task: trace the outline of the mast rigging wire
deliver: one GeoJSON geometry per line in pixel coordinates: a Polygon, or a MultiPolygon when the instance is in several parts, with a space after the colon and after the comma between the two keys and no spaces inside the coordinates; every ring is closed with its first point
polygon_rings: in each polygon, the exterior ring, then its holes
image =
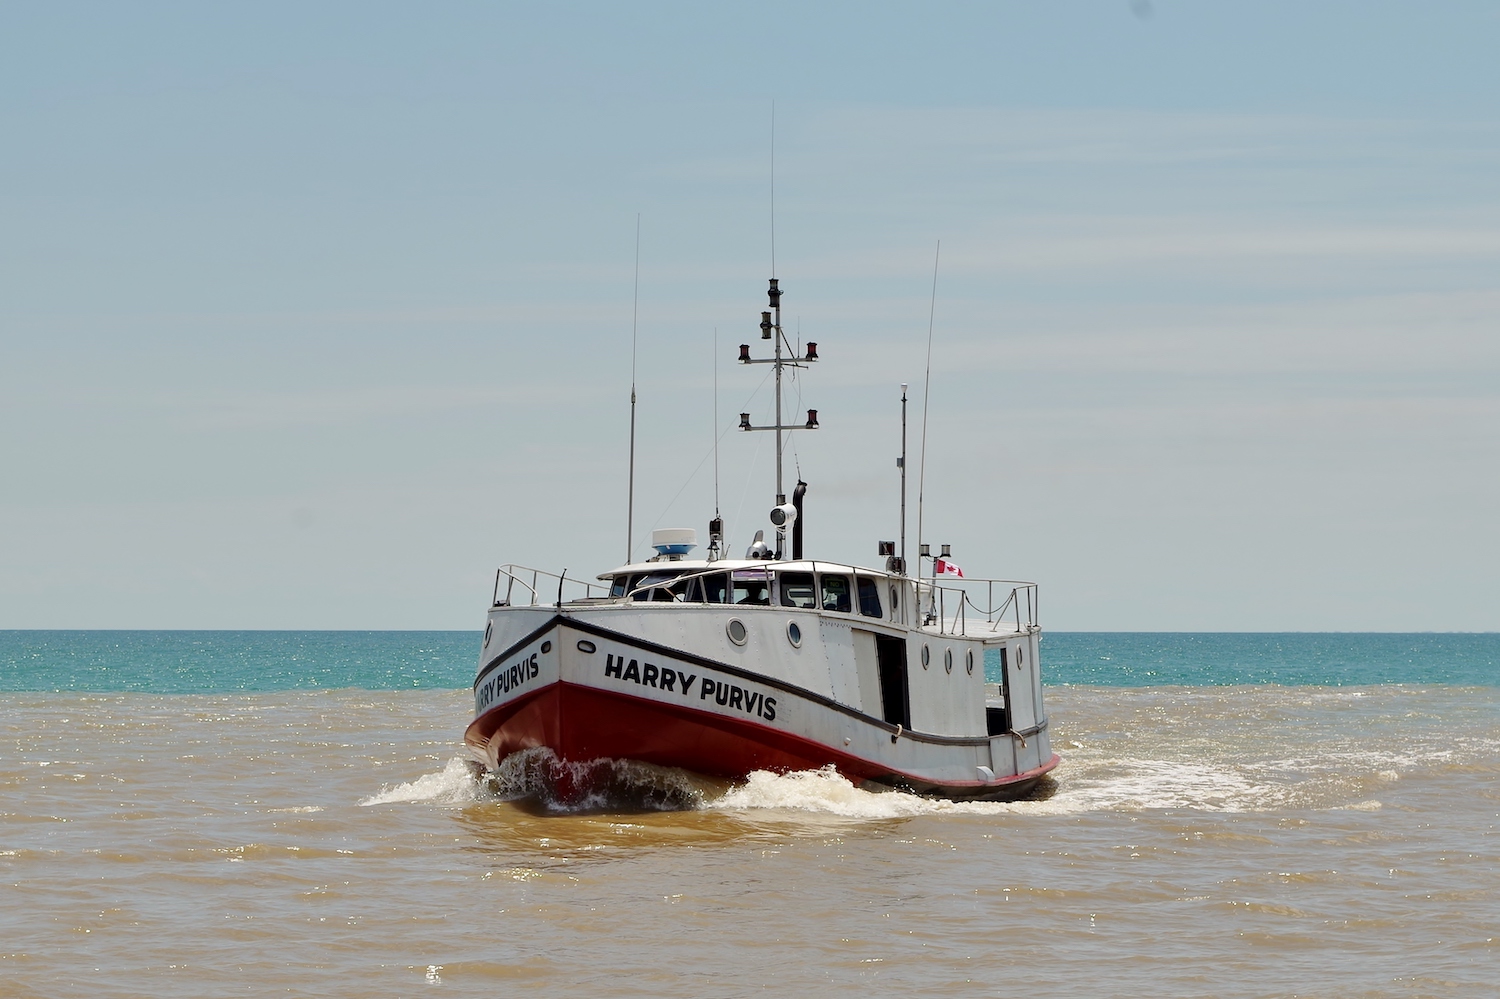
{"type": "Polygon", "coordinates": [[[637,333],[639,288],[640,234],[641,216],[638,212],[636,231],[634,293],[632,319],[632,333],[629,460],[628,476],[627,523],[627,547],[626,564],[631,563],[633,552],[633,513],[637,398],[636,389],[637,333]]]}

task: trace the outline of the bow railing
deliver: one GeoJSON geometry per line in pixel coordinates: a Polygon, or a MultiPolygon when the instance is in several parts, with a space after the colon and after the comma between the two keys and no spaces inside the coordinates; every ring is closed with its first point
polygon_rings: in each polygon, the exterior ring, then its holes
{"type": "Polygon", "coordinates": [[[570,592],[584,599],[606,597],[610,594],[607,587],[583,579],[566,577],[566,568],[559,574],[515,564],[505,564],[497,570],[491,606],[539,606],[564,603],[570,592]],[[504,582],[504,595],[500,594],[504,582]]]}

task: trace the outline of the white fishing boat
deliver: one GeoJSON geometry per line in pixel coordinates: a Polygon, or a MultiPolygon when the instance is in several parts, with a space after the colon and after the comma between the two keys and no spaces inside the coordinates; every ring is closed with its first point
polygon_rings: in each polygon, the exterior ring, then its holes
{"type": "Polygon", "coordinates": [[[757,770],[791,772],[832,766],[856,784],[959,798],[1006,798],[1024,795],[1060,761],[1051,749],[1039,667],[1038,593],[1035,583],[962,577],[944,558],[919,553],[917,574],[906,572],[903,404],[902,541],[879,541],[883,568],[806,557],[802,546],[806,484],[798,481],[789,502],[783,490],[782,443],[786,432],[817,428],[817,411],[809,410],[806,423],[782,424],[782,370],[818,361],[815,342],[799,352],[781,332],[779,282],[772,278],[760,329],[773,344],[772,357],[752,359],[749,345],[740,346],[740,362],[776,366],[776,423],[760,428],[741,413],[742,431],[773,430],[777,438],[776,501],[770,517],[773,542],[759,532],[743,559],[726,557],[722,521],[713,518],[703,558],[692,528],[653,531],[653,558],[613,568],[590,581],[511,564],[497,570],[474,687],[474,716],[464,738],[476,764],[497,772],[511,754],[543,748],[564,763],[628,759],[733,780],[757,770]]]}

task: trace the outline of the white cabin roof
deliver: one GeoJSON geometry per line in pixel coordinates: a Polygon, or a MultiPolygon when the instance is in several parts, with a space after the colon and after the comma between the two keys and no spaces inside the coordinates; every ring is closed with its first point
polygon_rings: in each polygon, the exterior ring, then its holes
{"type": "Polygon", "coordinates": [[[720,559],[712,562],[702,559],[679,558],[654,560],[627,564],[600,574],[596,578],[608,581],[620,575],[669,571],[687,573],[713,570],[722,571],[753,569],[775,573],[791,571],[843,572],[885,577],[892,575],[887,570],[856,566],[840,562],[805,559],[792,560],[720,559]]]}

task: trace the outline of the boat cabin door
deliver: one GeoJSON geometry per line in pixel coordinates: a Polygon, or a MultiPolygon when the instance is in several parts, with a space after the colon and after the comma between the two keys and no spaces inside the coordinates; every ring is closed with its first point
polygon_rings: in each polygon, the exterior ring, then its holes
{"type": "Polygon", "coordinates": [[[875,635],[881,696],[882,718],[889,723],[899,724],[907,729],[911,728],[909,686],[907,670],[907,643],[903,638],[875,635]]]}
{"type": "Polygon", "coordinates": [[[1025,642],[1019,644],[1003,646],[999,649],[1002,669],[1004,695],[1011,730],[1024,731],[1033,728],[1037,722],[1037,711],[1032,677],[1035,672],[1035,665],[1027,661],[1025,642]]]}

